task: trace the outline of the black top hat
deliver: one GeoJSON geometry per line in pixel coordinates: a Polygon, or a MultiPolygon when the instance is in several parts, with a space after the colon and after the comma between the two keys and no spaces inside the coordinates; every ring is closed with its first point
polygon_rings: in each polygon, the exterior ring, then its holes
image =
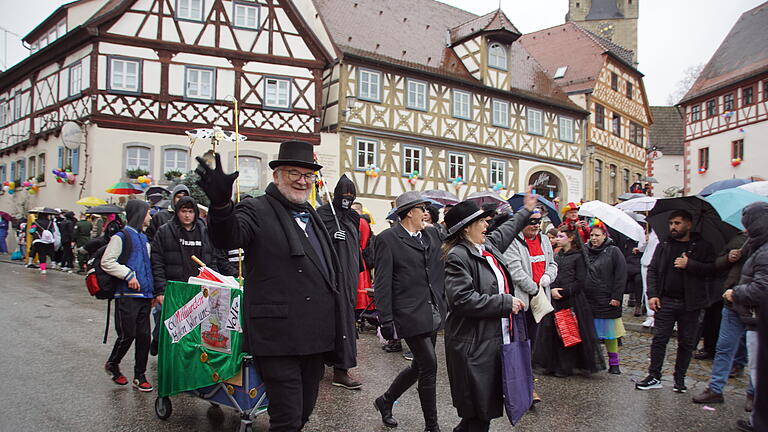
{"type": "Polygon", "coordinates": [[[448,235],[452,236],[461,231],[461,229],[469,225],[478,219],[491,216],[496,212],[493,210],[482,210],[474,201],[466,200],[455,205],[447,215],[446,214],[444,220],[448,231],[448,235]]]}
{"type": "Polygon", "coordinates": [[[269,167],[273,169],[284,165],[301,167],[311,169],[315,171],[322,169],[321,165],[317,164],[314,160],[313,145],[307,142],[301,141],[288,141],[281,143],[278,158],[269,162],[269,167]]]}

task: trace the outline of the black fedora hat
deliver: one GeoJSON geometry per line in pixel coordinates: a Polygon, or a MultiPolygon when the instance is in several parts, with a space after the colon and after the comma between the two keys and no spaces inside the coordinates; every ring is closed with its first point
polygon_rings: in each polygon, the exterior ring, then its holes
{"type": "Polygon", "coordinates": [[[293,166],[311,169],[315,171],[322,169],[321,165],[315,163],[314,158],[313,145],[307,142],[301,141],[288,141],[281,143],[277,160],[269,161],[269,168],[274,169],[280,166],[293,166]]]}
{"type": "Polygon", "coordinates": [[[469,200],[465,200],[455,205],[445,217],[444,219],[449,236],[452,236],[459,232],[465,227],[479,219],[491,216],[495,213],[495,210],[484,210],[477,206],[475,202],[469,200]]]}

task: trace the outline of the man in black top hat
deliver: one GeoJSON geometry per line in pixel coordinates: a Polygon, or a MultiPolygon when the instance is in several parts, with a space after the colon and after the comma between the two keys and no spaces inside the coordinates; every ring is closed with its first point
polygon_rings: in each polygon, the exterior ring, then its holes
{"type": "Polygon", "coordinates": [[[263,196],[245,200],[234,206],[231,200],[233,184],[239,173],[224,174],[219,153],[215,155],[216,167],[212,168],[198,156],[199,185],[210,199],[208,221],[210,237],[217,248],[228,249],[244,248],[246,258],[243,316],[244,335],[258,371],[265,384],[269,402],[270,432],[301,431],[314,409],[325,362],[337,363],[345,346],[343,340],[356,336],[346,333],[338,314],[342,306],[337,279],[340,270],[329,235],[319,216],[307,201],[316,178],[315,173],[322,167],[314,162],[312,144],[300,141],[289,141],[281,144],[278,159],[268,163],[273,170],[273,182],[268,185],[263,196]]]}
{"type": "Polygon", "coordinates": [[[395,401],[416,382],[426,427],[424,432],[439,432],[436,403],[436,383],[437,363],[435,351],[436,334],[441,326],[446,313],[444,294],[444,266],[440,258],[442,239],[435,227],[425,227],[424,216],[428,202],[418,191],[409,191],[397,197],[395,212],[401,220],[378,235],[375,252],[375,292],[382,336],[388,340],[404,338],[413,354],[413,362],[398,375],[384,394],[375,400],[375,407],[380,412],[384,425],[394,428],[398,424],[391,413],[395,401]]]}

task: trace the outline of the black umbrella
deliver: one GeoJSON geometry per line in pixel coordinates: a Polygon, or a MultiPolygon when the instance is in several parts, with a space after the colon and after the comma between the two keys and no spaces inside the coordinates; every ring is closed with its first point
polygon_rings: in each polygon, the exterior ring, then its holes
{"type": "Polygon", "coordinates": [[[101,205],[92,207],[85,211],[86,214],[94,214],[98,215],[109,214],[117,214],[125,212],[123,208],[113,204],[105,204],[101,205]]]}
{"type": "Polygon", "coordinates": [[[31,213],[44,214],[51,215],[58,215],[60,212],[52,208],[46,207],[42,207],[44,208],[33,209],[28,212],[31,213]]]}
{"type": "Polygon", "coordinates": [[[723,221],[717,212],[708,202],[697,196],[688,196],[684,197],[659,199],[649,213],[647,221],[655,232],[661,241],[667,240],[669,233],[668,218],[673,210],[685,210],[692,215],[693,223],[692,232],[698,233],[713,246],[716,253],[720,251],[728,241],[739,233],[738,229],[723,221]]]}
{"type": "Polygon", "coordinates": [[[145,192],[146,196],[148,197],[154,194],[170,195],[170,191],[166,188],[161,186],[150,186],[145,192]]]}

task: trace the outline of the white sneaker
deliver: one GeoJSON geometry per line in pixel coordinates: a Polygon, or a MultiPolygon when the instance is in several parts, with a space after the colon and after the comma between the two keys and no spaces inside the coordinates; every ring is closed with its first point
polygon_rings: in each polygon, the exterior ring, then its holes
{"type": "Polygon", "coordinates": [[[42,270],[41,269],[40,274],[46,274],[47,272],[47,270],[42,270]]]}
{"type": "Polygon", "coordinates": [[[642,324],[643,327],[648,328],[654,327],[654,323],[655,321],[654,317],[648,317],[642,324]]]}

